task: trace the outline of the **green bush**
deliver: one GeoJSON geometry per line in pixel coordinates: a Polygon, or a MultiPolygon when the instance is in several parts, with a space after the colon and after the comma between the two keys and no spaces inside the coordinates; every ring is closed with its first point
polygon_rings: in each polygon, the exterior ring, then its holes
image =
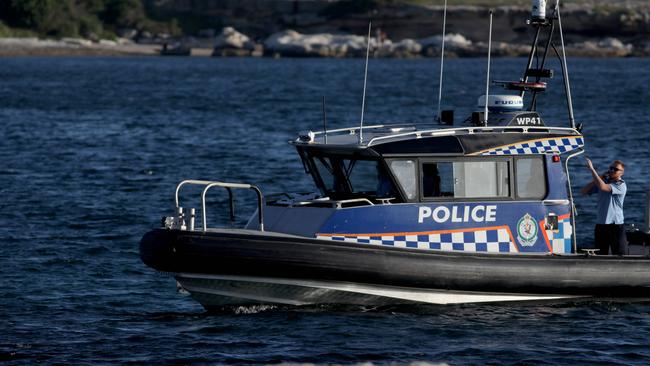
{"type": "Polygon", "coordinates": [[[162,29],[166,32],[174,34],[180,33],[180,29],[177,24],[172,22],[166,23],[152,21],[147,17],[142,0],[0,0],[0,21],[4,22],[0,31],[0,35],[8,35],[18,28],[28,29],[43,36],[65,37],[63,36],[95,38],[102,37],[106,34],[114,36],[116,30],[122,28],[130,28],[151,30],[162,29]]]}
{"type": "Polygon", "coordinates": [[[343,0],[330,4],[321,11],[320,15],[324,16],[331,19],[341,17],[350,14],[356,14],[368,12],[378,8],[381,2],[378,0],[343,0]]]}
{"type": "Polygon", "coordinates": [[[2,11],[3,19],[8,22],[10,26],[24,27],[34,29],[39,29],[45,25],[55,5],[55,0],[5,0],[2,11]]]}
{"type": "Polygon", "coordinates": [[[100,20],[96,16],[90,15],[84,15],[79,18],[79,23],[78,32],[82,37],[94,39],[98,39],[103,32],[103,26],[100,20]]]}
{"type": "Polygon", "coordinates": [[[12,35],[11,29],[7,26],[1,21],[0,22],[0,38],[5,37],[11,37],[12,35]]]}
{"type": "Polygon", "coordinates": [[[100,15],[101,19],[105,22],[120,27],[134,27],[143,22],[146,18],[144,7],[141,1],[137,0],[106,0],[104,4],[104,8],[100,15]]]}
{"type": "Polygon", "coordinates": [[[1,21],[0,22],[0,38],[7,37],[36,37],[38,34],[28,29],[18,28],[11,28],[1,21]]]}

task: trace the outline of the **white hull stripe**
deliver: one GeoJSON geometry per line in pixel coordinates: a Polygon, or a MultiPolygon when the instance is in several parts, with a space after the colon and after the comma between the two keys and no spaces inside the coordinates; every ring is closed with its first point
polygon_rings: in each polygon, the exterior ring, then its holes
{"type": "Polygon", "coordinates": [[[301,305],[327,302],[328,296],[340,292],[360,295],[403,300],[407,302],[415,302],[437,304],[448,304],[517,301],[548,300],[579,297],[568,295],[527,294],[486,293],[425,289],[418,289],[379,285],[359,284],[347,282],[306,280],[258,277],[194,274],[183,273],[176,275],[176,278],[183,287],[191,293],[202,294],[207,294],[258,301],[297,305],[301,305]],[[210,281],[233,283],[233,282],[246,283],[249,289],[255,286],[268,291],[271,287],[277,291],[274,296],[258,296],[253,293],[240,293],[237,286],[219,287],[211,290],[210,281]],[[297,287],[312,289],[319,289],[322,296],[318,298],[284,298],[282,293],[295,293],[295,291],[283,291],[284,287],[297,287]]]}

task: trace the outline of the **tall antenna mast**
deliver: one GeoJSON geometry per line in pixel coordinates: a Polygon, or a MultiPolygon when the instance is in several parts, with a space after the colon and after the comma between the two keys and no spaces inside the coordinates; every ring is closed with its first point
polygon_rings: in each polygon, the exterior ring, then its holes
{"type": "Polygon", "coordinates": [[[571,128],[575,128],[575,121],[572,103],[572,99],[568,71],[566,57],[565,45],[563,36],[563,32],[561,19],[560,10],[559,6],[560,0],[556,0],[556,14],[557,12],[559,30],[561,41],[562,52],[563,60],[562,64],[563,68],[563,73],[565,81],[565,90],[567,98],[568,107],[570,124],[571,128]]]}
{"type": "Polygon", "coordinates": [[[491,56],[491,50],[492,34],[493,14],[493,10],[490,10],[489,15],[490,20],[489,25],[489,30],[488,53],[487,71],[486,86],[485,102],[484,113],[484,123],[487,127],[488,121],[488,113],[489,91],[490,78],[491,56]]]}
{"type": "Polygon", "coordinates": [[[441,106],[442,92],[443,80],[444,58],[445,45],[446,27],[447,5],[447,0],[445,0],[444,5],[443,20],[442,43],[440,69],[439,86],[438,103],[437,118],[438,122],[441,122],[441,106]]]}
{"type": "Polygon", "coordinates": [[[371,24],[371,20],[369,23],[367,41],[367,50],[365,66],[364,79],[363,93],[362,100],[362,105],[360,125],[359,134],[359,144],[363,143],[363,126],[364,118],[365,100],[366,92],[367,76],[370,44],[371,24]]]}

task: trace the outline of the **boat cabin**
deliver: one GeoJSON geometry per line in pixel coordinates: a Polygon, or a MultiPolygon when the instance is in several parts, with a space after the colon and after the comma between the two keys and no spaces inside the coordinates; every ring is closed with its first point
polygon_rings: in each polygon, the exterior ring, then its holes
{"type": "MultiPolygon", "coordinates": [[[[266,199],[265,230],[329,240],[430,250],[509,253],[548,253],[563,254],[575,252],[574,235],[571,212],[571,196],[565,162],[572,156],[581,153],[584,144],[582,135],[576,129],[535,126],[477,126],[458,128],[439,128],[398,125],[343,129],[318,133],[310,132],[291,142],[296,148],[306,171],[313,179],[320,194],[266,199]]],[[[252,219],[246,227],[254,229],[256,222],[252,219]]]]}

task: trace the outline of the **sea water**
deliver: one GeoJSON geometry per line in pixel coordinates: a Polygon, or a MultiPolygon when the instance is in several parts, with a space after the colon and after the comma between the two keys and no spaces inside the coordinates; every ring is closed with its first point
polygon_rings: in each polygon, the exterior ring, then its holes
{"type": "MultiPolygon", "coordinates": [[[[148,268],[139,260],[138,241],[145,232],[159,225],[161,216],[172,214],[174,185],[187,178],[255,183],[266,193],[315,190],[292,147],[287,144],[299,131],[322,130],[322,100],[325,96],[328,129],[357,125],[360,119],[364,61],[358,59],[86,58],[0,58],[0,360],[15,364],[160,364],[273,364],[277,363],[372,364],[446,363],[452,365],[479,364],[649,364],[650,304],[598,300],[567,303],[388,307],[322,306],[297,307],[269,306],[227,308],[216,314],[206,314],[198,303],[176,291],[175,280],[148,268]]],[[[576,120],[584,126],[587,153],[601,172],[615,158],[626,162],[626,222],[642,223],[649,169],[650,59],[569,59],[576,120]]],[[[436,114],[439,64],[434,60],[370,60],[364,123],[432,122],[436,114]]],[[[485,59],[449,59],[445,65],[443,108],[454,108],[457,125],[470,115],[485,87],[485,59]]],[[[569,126],[560,67],[551,63],[557,74],[537,104],[547,125],[569,126]]],[[[579,242],[590,243],[595,215],[595,198],[577,197],[579,242]]],[[[494,59],[491,73],[494,79],[517,80],[524,72],[525,59],[494,59]]],[[[228,225],[225,194],[215,191],[209,202],[209,225],[228,225]]],[[[242,224],[255,207],[255,196],[238,194],[236,224],[242,224]]],[[[570,165],[574,189],[591,180],[581,157],[570,165]]],[[[189,191],[188,200],[198,203],[198,192],[189,191]]]]}

